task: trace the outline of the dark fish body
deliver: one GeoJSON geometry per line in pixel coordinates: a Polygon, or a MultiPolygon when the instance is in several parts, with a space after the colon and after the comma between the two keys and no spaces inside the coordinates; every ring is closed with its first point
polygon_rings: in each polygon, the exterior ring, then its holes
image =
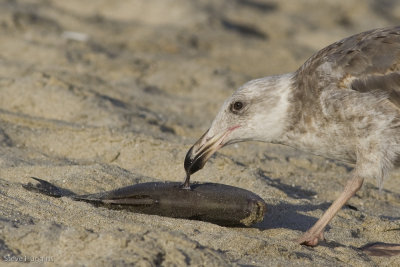
{"type": "MultiPolygon", "coordinates": [[[[72,199],[91,203],[97,206],[102,206],[113,209],[128,210],[134,212],[178,218],[206,221],[225,226],[238,226],[240,225],[249,226],[255,223],[262,221],[266,210],[266,205],[263,199],[250,191],[235,187],[221,184],[212,183],[192,184],[190,190],[180,188],[181,183],[175,182],[150,182],[138,184],[100,193],[84,195],[69,195],[72,199]]],[[[37,185],[30,184],[23,186],[29,190],[36,191],[54,197],[59,197],[64,196],[61,189],[41,179],[33,178],[41,183],[37,185]]]]}

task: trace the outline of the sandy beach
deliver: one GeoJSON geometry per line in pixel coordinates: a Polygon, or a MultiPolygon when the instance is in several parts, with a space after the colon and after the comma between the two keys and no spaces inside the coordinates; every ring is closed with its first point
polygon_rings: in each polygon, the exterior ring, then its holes
{"type": "Polygon", "coordinates": [[[362,31],[400,23],[400,4],[394,1],[317,1],[201,0],[197,1],[177,0],[101,0],[97,1],[5,0],[0,3],[0,266],[16,266],[28,261],[30,265],[67,266],[381,266],[400,266],[400,257],[376,257],[367,255],[358,248],[373,242],[400,243],[400,169],[392,172],[380,192],[375,180],[367,180],[361,189],[337,215],[326,229],[326,241],[313,248],[299,245],[292,241],[313,225],[343,189],[353,167],[345,163],[303,153],[284,146],[252,142],[227,146],[215,154],[201,171],[192,176],[192,181],[221,183],[250,190],[264,199],[269,207],[264,221],[251,227],[224,227],[205,222],[162,217],[108,209],[65,198],[53,198],[25,190],[21,185],[32,181],[31,176],[38,177],[79,194],[94,193],[143,182],[160,181],[184,181],[183,160],[188,149],[207,129],[223,101],[248,80],[260,77],[294,71],[315,52],[333,42],[362,31]]]}

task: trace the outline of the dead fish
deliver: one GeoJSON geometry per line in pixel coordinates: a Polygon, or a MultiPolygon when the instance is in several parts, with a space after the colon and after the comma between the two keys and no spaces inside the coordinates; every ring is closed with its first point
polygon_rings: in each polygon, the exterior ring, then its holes
{"type": "Polygon", "coordinates": [[[40,183],[36,184],[29,183],[23,186],[26,190],[37,192],[54,197],[61,197],[66,196],[78,201],[84,201],[98,206],[102,206],[113,209],[121,209],[140,213],[164,216],[169,217],[205,221],[224,226],[249,226],[263,220],[266,209],[266,204],[262,198],[255,194],[247,190],[236,187],[214,183],[197,183],[191,184],[191,190],[182,189],[179,182],[152,182],[137,184],[109,191],[92,194],[82,195],[77,195],[70,191],[56,186],[48,182],[38,178],[31,177],[40,183]]]}

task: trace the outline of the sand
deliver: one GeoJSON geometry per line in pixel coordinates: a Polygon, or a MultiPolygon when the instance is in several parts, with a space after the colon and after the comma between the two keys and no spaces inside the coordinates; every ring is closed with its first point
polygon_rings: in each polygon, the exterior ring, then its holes
{"type": "Polygon", "coordinates": [[[372,242],[400,243],[400,171],[394,171],[386,181],[380,193],[374,180],[367,180],[363,187],[338,214],[326,230],[326,242],[315,248],[301,246],[291,241],[308,229],[339,194],[351,172],[351,165],[306,154],[282,146],[251,142],[229,146],[216,153],[201,171],[192,176],[193,181],[222,183],[248,189],[261,196],[268,203],[268,212],[263,222],[248,228],[228,228],[204,222],[160,217],[99,208],[65,198],[52,198],[24,190],[21,185],[30,181],[32,175],[79,193],[95,193],[141,182],[158,181],[184,181],[183,159],[188,149],[209,126],[222,102],[240,85],[250,79],[296,70],[312,54],[332,42],[361,31],[400,23],[400,5],[394,1],[302,1],[213,0],[190,1],[184,0],[14,1],[0,1],[0,265],[13,266],[29,260],[31,265],[84,266],[301,266],[392,266],[400,264],[400,256],[388,258],[368,256],[357,248],[372,242]]]}

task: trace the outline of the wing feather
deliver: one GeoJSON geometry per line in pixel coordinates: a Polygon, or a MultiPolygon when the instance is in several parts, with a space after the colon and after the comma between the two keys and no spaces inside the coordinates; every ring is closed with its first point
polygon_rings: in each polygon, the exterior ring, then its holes
{"type": "Polygon", "coordinates": [[[400,109],[400,26],[393,27],[373,30],[354,35],[333,44],[323,49],[314,55],[301,66],[296,74],[296,80],[297,86],[301,92],[297,94],[305,101],[312,100],[309,98],[319,98],[322,91],[333,88],[338,89],[349,89],[361,92],[375,92],[387,93],[389,101],[400,109]]]}

